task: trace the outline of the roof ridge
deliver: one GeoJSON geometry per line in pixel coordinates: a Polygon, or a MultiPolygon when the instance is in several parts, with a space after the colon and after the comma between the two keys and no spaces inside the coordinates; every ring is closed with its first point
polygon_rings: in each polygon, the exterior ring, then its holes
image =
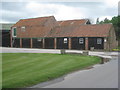
{"type": "Polygon", "coordinates": [[[111,23],[107,23],[103,24],[84,24],[79,26],[90,26],[101,25],[114,25],[111,23]]]}
{"type": "Polygon", "coordinates": [[[56,22],[60,22],[63,21],[61,22],[68,21],[74,21],[85,20],[89,20],[87,19],[75,19],[71,20],[61,20],[56,22]]]}
{"type": "Polygon", "coordinates": [[[19,20],[24,20],[35,19],[44,18],[48,18],[53,17],[55,16],[45,16],[43,17],[37,17],[33,18],[21,19],[19,20]]]}

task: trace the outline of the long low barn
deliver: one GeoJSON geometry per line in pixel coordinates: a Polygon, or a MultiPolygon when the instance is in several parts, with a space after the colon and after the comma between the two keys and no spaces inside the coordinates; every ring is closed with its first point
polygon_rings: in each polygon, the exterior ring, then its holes
{"type": "Polygon", "coordinates": [[[11,35],[11,45],[12,47],[31,48],[37,48],[56,49],[70,49],[85,50],[98,49],[111,50],[114,48],[116,48],[117,44],[115,32],[114,28],[112,24],[91,24],[89,20],[87,19],[74,20],[58,21],[57,22],[53,15],[48,17],[44,17],[27,19],[22,19],[12,26],[11,35]]]}

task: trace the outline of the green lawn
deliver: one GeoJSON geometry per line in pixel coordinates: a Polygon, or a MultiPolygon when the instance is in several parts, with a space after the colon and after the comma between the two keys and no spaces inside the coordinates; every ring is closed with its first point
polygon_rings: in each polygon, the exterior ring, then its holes
{"type": "Polygon", "coordinates": [[[118,49],[120,49],[120,46],[118,46],[118,49]]]}
{"type": "Polygon", "coordinates": [[[93,56],[89,56],[71,55],[65,55],[55,54],[51,54],[27,53],[3,53],[2,56],[3,60],[2,62],[3,84],[3,88],[7,88],[24,87],[30,86],[44,81],[45,81],[58,77],[73,71],[75,70],[82,69],[86,67],[100,62],[100,58],[98,57],[93,56]]]}

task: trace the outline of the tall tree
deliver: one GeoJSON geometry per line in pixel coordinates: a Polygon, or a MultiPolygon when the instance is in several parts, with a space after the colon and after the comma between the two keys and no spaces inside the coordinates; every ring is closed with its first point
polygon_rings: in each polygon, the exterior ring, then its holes
{"type": "Polygon", "coordinates": [[[112,21],[107,18],[104,19],[104,20],[100,22],[100,24],[111,23],[111,22],[112,21]]]}
{"type": "Polygon", "coordinates": [[[115,29],[116,34],[117,38],[117,40],[120,40],[120,16],[114,16],[114,18],[113,16],[111,20],[110,20],[106,18],[102,21],[101,20],[99,24],[110,23],[112,23],[115,29]]]}

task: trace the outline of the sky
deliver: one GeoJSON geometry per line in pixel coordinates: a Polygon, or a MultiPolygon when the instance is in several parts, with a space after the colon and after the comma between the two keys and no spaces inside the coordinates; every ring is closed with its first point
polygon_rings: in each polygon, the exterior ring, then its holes
{"type": "Polygon", "coordinates": [[[117,16],[118,14],[118,1],[120,0],[100,0],[99,2],[91,1],[84,2],[79,0],[79,2],[76,1],[72,2],[58,2],[54,1],[50,2],[43,2],[30,0],[25,2],[24,1],[16,2],[15,1],[13,2],[5,1],[7,2],[0,2],[1,5],[2,3],[2,7],[0,8],[0,12],[3,14],[0,14],[0,23],[15,23],[21,19],[34,18],[39,17],[50,16],[54,16],[58,21],[65,20],[82,19],[89,19],[93,22],[91,23],[95,23],[97,18],[99,18],[99,21],[104,20],[104,18],[106,18],[110,19],[114,16],[117,16]]]}

